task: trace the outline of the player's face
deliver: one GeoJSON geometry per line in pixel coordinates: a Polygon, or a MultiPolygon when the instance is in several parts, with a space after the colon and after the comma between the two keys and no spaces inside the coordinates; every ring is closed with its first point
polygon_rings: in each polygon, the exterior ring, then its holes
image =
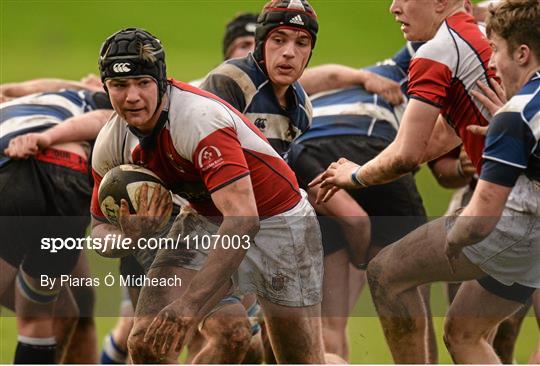
{"type": "Polygon", "coordinates": [[[265,62],[269,77],[274,85],[280,87],[287,87],[300,78],[306,66],[310,56],[311,50],[311,38],[309,34],[303,31],[289,29],[279,28],[270,33],[265,43],[265,62]]]}
{"type": "Polygon", "coordinates": [[[427,41],[433,38],[440,24],[439,25],[436,9],[436,5],[434,0],[393,0],[389,11],[394,15],[397,22],[401,24],[401,30],[408,41],[427,41]]]}
{"type": "Polygon", "coordinates": [[[521,87],[520,82],[520,76],[519,67],[514,58],[514,52],[510,53],[508,42],[501,37],[494,33],[492,33],[490,37],[490,42],[492,49],[492,55],[489,62],[489,66],[495,70],[497,76],[501,81],[507,98],[511,98],[521,87]]]}
{"type": "Polygon", "coordinates": [[[130,125],[145,133],[151,132],[155,124],[154,112],[156,111],[158,94],[158,90],[156,82],[151,77],[143,77],[139,78],[132,78],[110,79],[106,81],[112,106],[117,113],[130,125]]]}
{"type": "Polygon", "coordinates": [[[232,43],[229,48],[228,54],[228,58],[238,58],[247,56],[249,52],[253,52],[255,45],[255,36],[243,36],[235,39],[232,43]]]}

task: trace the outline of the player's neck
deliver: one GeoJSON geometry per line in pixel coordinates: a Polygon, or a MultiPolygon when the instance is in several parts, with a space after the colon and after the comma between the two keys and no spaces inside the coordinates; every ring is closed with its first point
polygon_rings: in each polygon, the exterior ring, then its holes
{"type": "Polygon", "coordinates": [[[273,84],[273,89],[279,104],[283,109],[287,109],[287,98],[286,96],[289,86],[279,86],[275,84],[273,84]]]}

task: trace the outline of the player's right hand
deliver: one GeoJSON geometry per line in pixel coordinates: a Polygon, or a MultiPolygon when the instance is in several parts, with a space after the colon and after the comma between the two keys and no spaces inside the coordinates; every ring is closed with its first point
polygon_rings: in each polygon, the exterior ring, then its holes
{"type": "Polygon", "coordinates": [[[141,186],[139,197],[139,207],[137,213],[133,214],[130,213],[128,202],[124,199],[121,200],[118,221],[122,232],[127,236],[135,240],[144,237],[151,236],[159,231],[163,226],[163,217],[169,217],[172,211],[173,207],[172,199],[170,194],[167,190],[161,191],[161,186],[157,185],[152,194],[150,201],[148,201],[148,186],[146,183],[141,186]]]}
{"type": "Polygon", "coordinates": [[[40,151],[50,146],[51,142],[47,135],[42,133],[29,133],[24,135],[18,136],[10,140],[8,147],[4,150],[4,154],[9,157],[13,159],[26,159],[37,154],[40,151]]]}

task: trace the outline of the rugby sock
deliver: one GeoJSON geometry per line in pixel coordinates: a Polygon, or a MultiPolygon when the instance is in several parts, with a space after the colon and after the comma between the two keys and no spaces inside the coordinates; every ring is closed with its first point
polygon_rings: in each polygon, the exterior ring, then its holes
{"type": "Polygon", "coordinates": [[[101,353],[100,360],[100,364],[126,364],[127,352],[119,347],[114,340],[112,334],[108,334],[105,338],[103,344],[103,349],[101,353]]]}
{"type": "Polygon", "coordinates": [[[41,338],[27,337],[19,335],[14,360],[14,364],[55,364],[56,342],[54,337],[46,338],[41,338]]]}

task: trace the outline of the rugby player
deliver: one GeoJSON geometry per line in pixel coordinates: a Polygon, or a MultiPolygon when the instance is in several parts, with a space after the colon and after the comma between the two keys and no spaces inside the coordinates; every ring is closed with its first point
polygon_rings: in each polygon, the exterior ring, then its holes
{"type": "Polygon", "coordinates": [[[63,274],[70,274],[78,261],[80,251],[63,249],[55,253],[40,250],[41,237],[79,237],[88,224],[87,210],[90,202],[90,191],[87,166],[88,144],[84,133],[78,136],[73,126],[81,122],[90,129],[103,123],[111,114],[102,108],[111,108],[106,95],[87,91],[66,90],[58,92],[40,93],[14,99],[1,105],[0,160],[0,194],[3,203],[0,210],[2,231],[6,234],[0,249],[0,271],[2,275],[0,283],[0,295],[9,289],[13,281],[17,281],[15,304],[19,336],[14,363],[54,363],[63,359],[63,348],[69,339],[64,331],[62,339],[55,339],[53,312],[61,289],[58,282],[51,288],[41,286],[40,275],[46,275],[57,279],[63,274]],[[71,131],[71,139],[63,140],[52,132],[54,126],[71,131]],[[34,142],[29,152],[22,148],[29,141],[34,142]],[[14,160],[14,158],[28,158],[25,160],[14,160]],[[61,343],[57,352],[57,341],[61,343]]]}
{"type": "MultiPolygon", "coordinates": [[[[186,198],[198,213],[207,217],[222,216],[219,227],[209,227],[207,233],[218,233],[222,239],[236,235],[250,241],[250,249],[224,250],[222,243],[208,251],[184,249],[159,251],[148,272],[150,277],[163,277],[178,274],[186,285],[179,288],[163,288],[143,287],[137,308],[134,328],[127,343],[134,362],[174,361],[194,326],[229,292],[231,276],[236,272],[241,290],[258,294],[278,362],[320,363],[324,361],[320,323],[321,275],[322,251],[318,226],[312,208],[298,187],[293,173],[260,133],[245,117],[211,94],[173,80],[167,82],[163,50],[159,41],[141,29],[127,29],[112,35],[103,45],[100,60],[100,71],[113,105],[117,113],[100,132],[93,155],[93,170],[97,185],[108,169],[123,163],[135,163],[151,169],[163,179],[166,187],[186,198]]],[[[165,194],[155,193],[150,202],[141,201],[142,207],[137,214],[130,215],[125,200],[121,204],[120,229],[105,222],[96,200],[98,191],[94,190],[92,208],[94,237],[110,233],[121,233],[135,239],[155,233],[159,217],[170,208],[163,198],[165,194]]],[[[186,235],[196,236],[198,232],[182,231],[186,235]]],[[[245,319],[244,308],[238,318],[245,319]]],[[[125,254],[109,252],[109,256],[125,254]]]]}
{"type": "MultiPolygon", "coordinates": [[[[346,187],[376,184],[393,179],[420,162],[446,150],[445,146],[452,146],[450,135],[444,144],[436,134],[438,148],[425,152],[439,109],[456,129],[473,163],[481,174],[471,202],[456,220],[438,219],[420,228],[380,253],[368,266],[368,280],[395,362],[425,362],[424,330],[426,322],[415,287],[422,283],[440,281],[458,281],[480,279],[464,283],[450,309],[445,328],[445,340],[454,360],[463,363],[496,363],[500,361],[484,337],[501,321],[519,309],[539,285],[540,235],[539,227],[538,186],[537,136],[533,135],[538,119],[538,75],[539,5],[537,0],[506,0],[491,13],[487,29],[494,47],[491,64],[501,79],[507,97],[513,97],[495,117],[489,130],[482,163],[483,141],[469,134],[466,128],[473,121],[482,122],[482,108],[470,102],[469,91],[479,79],[486,83],[488,75],[486,61],[491,55],[483,40],[462,13],[458,1],[412,2],[395,0],[391,8],[408,39],[425,40],[433,38],[422,47],[411,65],[409,94],[419,99],[410,102],[397,138],[398,144],[388,149],[376,159],[360,168],[346,161],[333,164],[321,179],[326,191],[331,184],[346,187]],[[445,37],[456,40],[455,49],[436,51],[445,37]],[[450,77],[456,82],[461,79],[460,86],[447,84],[450,77]],[[428,66],[432,66],[423,76],[417,73],[428,66]],[[473,111],[478,117],[468,116],[468,121],[461,119],[473,111]],[[461,43],[459,38],[467,40],[467,44],[461,43]],[[459,61],[450,66],[451,59],[459,61]],[[415,119],[418,125],[412,132],[415,119]]],[[[320,196],[332,196],[333,188],[320,196]]]]}
{"type": "Polygon", "coordinates": [[[311,122],[311,105],[304,90],[298,81],[308,63],[315,45],[318,26],[316,14],[306,0],[273,0],[265,5],[259,17],[255,37],[255,51],[242,58],[232,59],[225,62],[209,73],[200,88],[216,94],[246,116],[267,138],[274,149],[281,155],[285,154],[292,140],[308,129],[311,122]]]}
{"type": "MultiPolygon", "coordinates": [[[[100,360],[101,364],[127,363],[127,339],[133,323],[133,309],[136,305],[136,300],[140,291],[140,287],[131,287],[123,293],[123,301],[121,307],[121,315],[115,327],[105,338],[100,360]]],[[[249,13],[240,13],[227,23],[222,41],[222,49],[224,60],[245,56],[254,49],[255,39],[255,30],[257,19],[257,14],[249,13]]],[[[199,355],[204,347],[204,354],[212,351],[205,345],[208,341],[223,348],[220,352],[224,352],[227,348],[223,344],[231,341],[226,335],[230,332],[226,324],[226,320],[221,317],[225,322],[216,322],[205,323],[205,336],[203,337],[200,332],[196,332],[193,339],[188,348],[187,362],[191,363],[199,355]],[[207,329],[212,325],[212,329],[207,329]]],[[[255,303],[257,298],[253,295],[243,297],[242,302],[246,308],[251,323],[252,333],[251,346],[243,362],[252,363],[260,363],[261,356],[260,325],[254,320],[258,318],[257,311],[260,307],[255,303]]],[[[144,274],[144,270],[133,256],[121,257],[120,273],[125,276],[130,275],[140,276],[144,274]]],[[[199,86],[203,79],[188,82],[194,86],[199,86]]],[[[216,357],[209,360],[219,361],[216,357]]]]}
{"type": "MultiPolygon", "coordinates": [[[[351,272],[355,274],[351,281],[361,282],[362,278],[349,265],[348,242],[361,241],[357,246],[362,248],[350,262],[363,265],[383,247],[397,240],[427,221],[425,210],[411,173],[395,182],[361,191],[341,191],[329,202],[314,206],[319,216],[323,237],[325,272],[323,290],[323,335],[326,349],[348,360],[348,345],[346,333],[346,326],[349,313],[349,297],[358,298],[359,290],[349,292],[351,272]]],[[[404,100],[394,107],[385,97],[369,92],[362,86],[334,89],[310,96],[313,105],[314,117],[312,127],[293,142],[286,158],[295,172],[302,188],[306,188],[310,181],[325,170],[329,163],[343,156],[360,163],[370,160],[383,150],[395,137],[405,106],[404,100]]],[[[409,43],[391,58],[372,66],[364,68],[362,72],[385,78],[406,90],[409,62],[420,44],[409,43]]],[[[308,85],[322,79],[320,72],[305,76],[308,85]]],[[[317,188],[308,188],[309,195],[315,200],[317,188]]],[[[348,73],[352,75],[359,70],[352,69],[348,73]]],[[[435,355],[432,361],[436,362],[435,355]]]]}

